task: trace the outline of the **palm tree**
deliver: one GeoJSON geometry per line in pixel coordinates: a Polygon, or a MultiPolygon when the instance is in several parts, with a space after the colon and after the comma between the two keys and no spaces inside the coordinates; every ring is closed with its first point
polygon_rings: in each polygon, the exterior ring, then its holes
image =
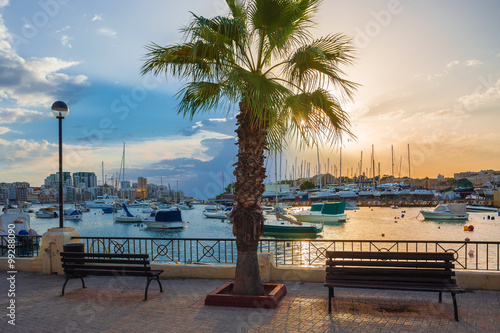
{"type": "Polygon", "coordinates": [[[231,105],[240,105],[237,117],[238,157],[234,173],[237,181],[234,188],[235,206],[232,215],[238,255],[233,293],[241,295],[263,295],[264,291],[258,267],[257,252],[259,239],[263,232],[264,219],[261,207],[261,198],[264,191],[265,170],[264,163],[266,150],[281,151],[284,146],[293,142],[302,148],[324,141],[334,144],[342,139],[342,134],[352,135],[348,116],[340,104],[351,98],[358,85],[345,79],[340,66],[352,64],[353,58],[353,49],[348,38],[341,34],[332,34],[316,39],[307,31],[314,24],[312,17],[322,0],[226,0],[229,10],[228,16],[207,18],[193,14],[191,22],[183,29],[186,36],[185,42],[163,47],[153,43],[148,45],[142,74],[169,74],[187,81],[178,93],[179,98],[178,113],[191,118],[201,112],[207,112],[225,105],[229,113],[231,105]]]}

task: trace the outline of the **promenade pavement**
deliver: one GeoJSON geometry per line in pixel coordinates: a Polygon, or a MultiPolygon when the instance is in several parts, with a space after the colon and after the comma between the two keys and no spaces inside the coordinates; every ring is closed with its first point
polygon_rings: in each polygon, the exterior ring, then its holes
{"type": "Polygon", "coordinates": [[[148,301],[143,301],[146,278],[136,277],[119,278],[90,276],[85,279],[87,289],[81,289],[81,282],[77,279],[69,280],[64,297],[60,297],[64,276],[20,272],[16,274],[15,291],[16,318],[14,326],[8,324],[7,307],[11,298],[7,296],[9,285],[5,271],[0,280],[0,302],[1,314],[0,332],[155,332],[367,332],[500,332],[500,291],[477,291],[457,295],[460,322],[454,321],[452,300],[449,294],[443,294],[443,303],[438,303],[438,293],[336,288],[332,315],[327,312],[327,289],[320,283],[286,283],[288,293],[277,309],[256,309],[204,306],[204,297],[227,281],[202,279],[180,279],[162,280],[164,292],[159,292],[158,284],[154,281],[150,285],[148,301]]]}

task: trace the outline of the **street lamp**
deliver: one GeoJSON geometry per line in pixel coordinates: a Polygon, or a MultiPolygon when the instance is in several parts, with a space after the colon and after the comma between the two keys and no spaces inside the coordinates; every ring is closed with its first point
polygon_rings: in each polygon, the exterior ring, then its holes
{"type": "Polygon", "coordinates": [[[69,112],[69,108],[68,108],[67,104],[61,101],[57,101],[52,104],[51,110],[53,114],[59,121],[59,197],[59,227],[62,228],[64,227],[63,222],[63,214],[64,216],[63,207],[63,186],[62,151],[62,120],[66,117],[69,112]]]}

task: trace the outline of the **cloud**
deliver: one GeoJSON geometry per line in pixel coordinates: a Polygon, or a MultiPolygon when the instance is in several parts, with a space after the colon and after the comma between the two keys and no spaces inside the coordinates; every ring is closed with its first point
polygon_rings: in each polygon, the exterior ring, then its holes
{"type": "Polygon", "coordinates": [[[72,48],[72,45],[68,42],[73,39],[67,35],[62,35],[61,38],[61,42],[63,46],[69,46],[67,47],[72,48]]]}
{"type": "Polygon", "coordinates": [[[500,100],[500,78],[494,85],[489,87],[479,86],[474,93],[460,97],[457,101],[467,109],[474,109],[478,106],[484,104],[500,100]]]}
{"type": "Polygon", "coordinates": [[[43,113],[38,111],[34,111],[20,108],[0,108],[0,123],[28,123],[33,122],[47,118],[50,118],[52,115],[48,113],[43,113]]]}
{"type": "Polygon", "coordinates": [[[106,28],[100,28],[96,30],[97,34],[103,35],[108,37],[115,38],[117,37],[117,32],[113,31],[112,29],[106,28]]]}
{"type": "Polygon", "coordinates": [[[222,192],[222,173],[224,173],[224,179],[225,186],[234,180],[233,172],[234,168],[233,164],[236,162],[237,147],[234,138],[229,138],[225,139],[208,139],[201,142],[204,148],[203,155],[213,155],[209,160],[203,160],[196,158],[188,157],[165,159],[139,167],[127,171],[127,179],[135,179],[140,176],[146,177],[150,183],[165,184],[169,183],[173,186],[178,180],[179,188],[183,189],[186,196],[191,196],[200,199],[205,199],[214,197],[222,192]]]}
{"type": "Polygon", "coordinates": [[[196,134],[202,131],[206,131],[218,133],[223,134],[230,136],[235,136],[236,123],[236,119],[234,118],[211,118],[196,122],[193,126],[186,128],[182,129],[177,133],[180,135],[187,136],[191,136],[196,134]]]}
{"type": "Polygon", "coordinates": [[[0,0],[0,7],[4,7],[8,5],[9,5],[9,0],[0,0]]]}
{"type": "Polygon", "coordinates": [[[482,62],[478,60],[473,59],[471,60],[466,61],[466,66],[471,66],[478,65],[482,64],[482,62]]]}
{"type": "Polygon", "coordinates": [[[11,131],[9,128],[0,126],[0,135],[4,134],[11,131]]]}
{"type": "Polygon", "coordinates": [[[101,15],[99,14],[95,14],[95,16],[90,20],[93,21],[103,21],[103,19],[101,15]]]}
{"type": "Polygon", "coordinates": [[[71,103],[75,103],[83,92],[89,85],[86,75],[68,75],[60,72],[61,70],[78,65],[80,62],[62,60],[54,57],[36,58],[25,59],[19,56],[12,46],[13,38],[4,24],[3,18],[0,15],[0,100],[5,99],[12,99],[17,104],[21,106],[31,106],[48,105],[56,99],[63,99],[71,103]]]}

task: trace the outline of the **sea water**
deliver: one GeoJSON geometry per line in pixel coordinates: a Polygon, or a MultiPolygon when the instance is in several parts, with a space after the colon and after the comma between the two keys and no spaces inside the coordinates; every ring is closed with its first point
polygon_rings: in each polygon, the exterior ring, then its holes
{"type": "MultiPolygon", "coordinates": [[[[466,237],[473,241],[500,241],[500,218],[497,213],[470,213],[468,221],[440,221],[424,220],[420,213],[421,209],[431,210],[434,208],[421,208],[415,207],[394,209],[386,207],[362,207],[358,210],[353,210],[346,211],[348,219],[344,222],[331,225],[325,225],[323,231],[315,238],[338,240],[421,240],[444,241],[463,241],[466,237]],[[464,225],[474,225],[474,231],[464,231],[464,225]],[[494,221],[487,216],[495,216],[494,221]]],[[[64,220],[64,227],[73,227],[81,236],[92,237],[138,237],[155,238],[230,239],[234,238],[232,230],[233,226],[228,220],[206,218],[203,214],[204,205],[195,205],[195,210],[182,210],[182,217],[186,224],[186,228],[169,230],[148,228],[140,222],[132,223],[114,222],[113,214],[105,214],[99,209],[92,209],[88,212],[84,212],[82,220],[78,221],[64,220]]],[[[40,235],[49,229],[59,227],[59,218],[37,218],[31,212],[31,227],[37,231],[40,235]]],[[[142,213],[142,208],[130,209],[132,214],[147,216],[150,214],[142,213]]],[[[262,238],[276,238],[265,236],[262,238]]],[[[69,208],[70,204],[64,207],[69,208]]]]}

